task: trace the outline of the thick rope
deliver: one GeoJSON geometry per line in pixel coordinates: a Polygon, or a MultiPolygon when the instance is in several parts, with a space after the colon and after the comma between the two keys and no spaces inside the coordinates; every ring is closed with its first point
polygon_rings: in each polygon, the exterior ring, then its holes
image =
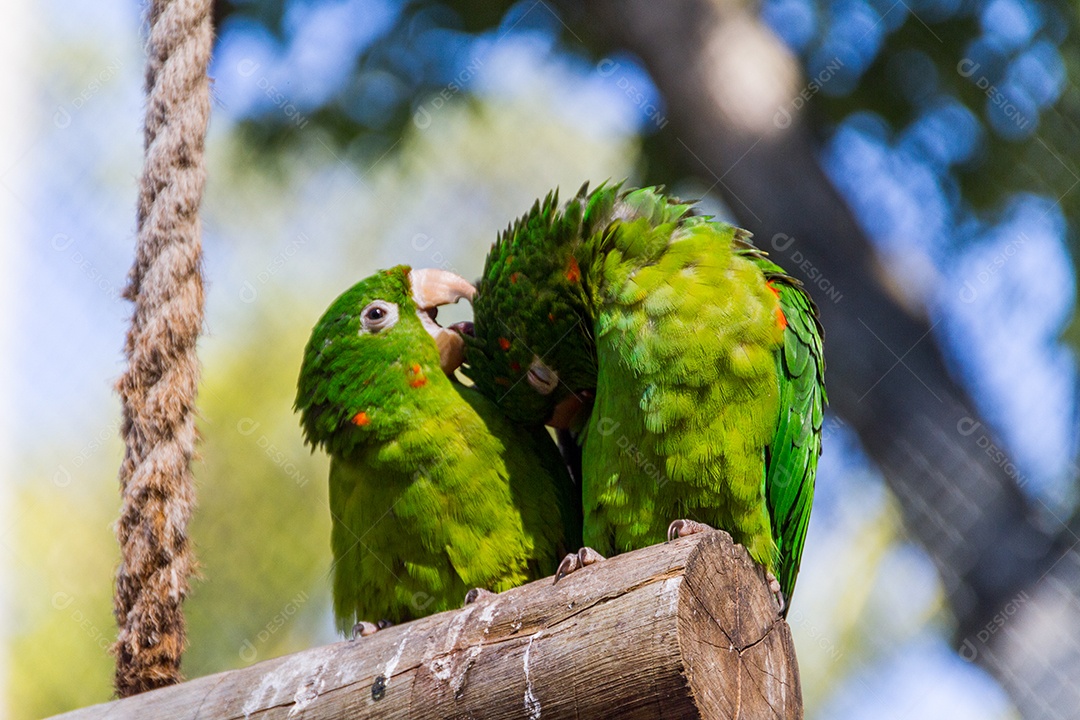
{"type": "Polygon", "coordinates": [[[123,506],[116,530],[122,556],[117,573],[114,610],[120,632],[114,648],[116,659],[115,689],[120,698],[181,681],[180,660],[187,641],[182,606],[195,565],[186,532],[195,501],[190,464],[196,447],[195,404],[199,374],[195,345],[204,318],[199,208],[205,182],[204,143],[210,108],[207,68],[212,48],[211,0],[151,0],[146,85],[148,98],[145,121],[145,157],[138,198],[136,255],[124,296],[135,303],[125,349],[129,367],[116,385],[122,401],[125,454],[119,473],[123,506]]]}

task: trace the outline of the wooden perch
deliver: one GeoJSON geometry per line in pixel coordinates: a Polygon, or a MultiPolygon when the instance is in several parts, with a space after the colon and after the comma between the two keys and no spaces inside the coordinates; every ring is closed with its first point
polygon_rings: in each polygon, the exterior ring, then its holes
{"type": "Polygon", "coordinates": [[[803,717],[798,671],[790,632],[759,570],[725,532],[693,536],[618,556],[578,571],[553,586],[550,577],[482,600],[471,605],[384,630],[366,638],[340,642],[58,716],[71,720],[142,718],[378,718],[410,720],[429,718],[585,718],[690,718],[791,719],[803,717]]]}

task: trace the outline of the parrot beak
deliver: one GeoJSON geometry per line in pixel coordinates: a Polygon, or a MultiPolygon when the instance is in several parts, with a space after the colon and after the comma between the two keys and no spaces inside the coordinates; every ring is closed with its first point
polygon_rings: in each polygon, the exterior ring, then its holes
{"type": "Polygon", "coordinates": [[[437,269],[414,269],[409,272],[409,277],[413,299],[421,309],[428,310],[444,305],[455,303],[463,298],[472,301],[476,293],[475,288],[463,278],[448,271],[437,269]]]}
{"type": "Polygon", "coordinates": [[[464,340],[461,334],[453,329],[441,327],[435,320],[438,306],[455,303],[463,298],[472,301],[476,291],[470,283],[456,274],[438,269],[414,269],[409,272],[409,280],[413,299],[418,309],[418,314],[425,329],[433,337],[439,350],[441,369],[448,375],[453,373],[464,361],[464,340]]]}

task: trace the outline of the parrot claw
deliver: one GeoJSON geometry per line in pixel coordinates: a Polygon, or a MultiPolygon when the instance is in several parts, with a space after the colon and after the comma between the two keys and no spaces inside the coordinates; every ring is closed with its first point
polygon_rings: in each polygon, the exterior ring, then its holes
{"type": "Polygon", "coordinates": [[[351,640],[355,640],[359,637],[367,637],[381,630],[391,627],[393,623],[385,619],[374,623],[363,621],[358,622],[353,626],[351,634],[351,640]]]}
{"type": "Polygon", "coordinates": [[[679,538],[699,533],[712,531],[715,529],[708,525],[694,520],[684,519],[677,519],[670,524],[667,531],[667,539],[669,542],[679,538]]]}
{"type": "Polygon", "coordinates": [[[766,579],[770,592],[772,592],[776,598],[779,606],[779,610],[782,614],[785,609],[785,601],[780,584],[773,573],[766,571],[766,579]]]}
{"type": "Polygon", "coordinates": [[[467,592],[463,604],[463,606],[472,604],[487,598],[493,597],[497,594],[484,588],[473,588],[467,592]]]}
{"type": "Polygon", "coordinates": [[[576,553],[568,554],[559,565],[554,578],[553,584],[555,584],[564,577],[582,568],[600,561],[605,560],[605,558],[592,548],[587,547],[583,547],[576,553]]]}

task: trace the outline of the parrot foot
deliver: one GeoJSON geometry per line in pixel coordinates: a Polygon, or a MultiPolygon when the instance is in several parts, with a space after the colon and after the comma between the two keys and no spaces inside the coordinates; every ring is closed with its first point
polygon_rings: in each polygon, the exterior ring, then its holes
{"type": "Polygon", "coordinates": [[[385,619],[374,623],[363,621],[358,622],[352,627],[351,639],[354,640],[360,637],[367,637],[381,630],[391,627],[393,623],[385,619]]]}
{"type": "Polygon", "coordinates": [[[785,609],[785,603],[781,587],[777,579],[773,573],[766,571],[766,579],[770,592],[772,592],[776,598],[779,606],[779,610],[782,614],[785,609]]]}
{"type": "Polygon", "coordinates": [[[467,592],[463,604],[463,606],[472,604],[487,598],[493,597],[497,594],[484,588],[473,588],[467,592]]]}
{"type": "Polygon", "coordinates": [[[592,548],[587,547],[583,547],[576,553],[568,554],[562,561],[558,567],[553,584],[557,583],[562,578],[576,571],[599,561],[605,560],[605,558],[592,548]]]}
{"type": "Polygon", "coordinates": [[[679,538],[699,533],[713,531],[714,528],[706,524],[697,521],[686,519],[677,519],[670,523],[667,532],[667,539],[669,542],[679,538]]]}

